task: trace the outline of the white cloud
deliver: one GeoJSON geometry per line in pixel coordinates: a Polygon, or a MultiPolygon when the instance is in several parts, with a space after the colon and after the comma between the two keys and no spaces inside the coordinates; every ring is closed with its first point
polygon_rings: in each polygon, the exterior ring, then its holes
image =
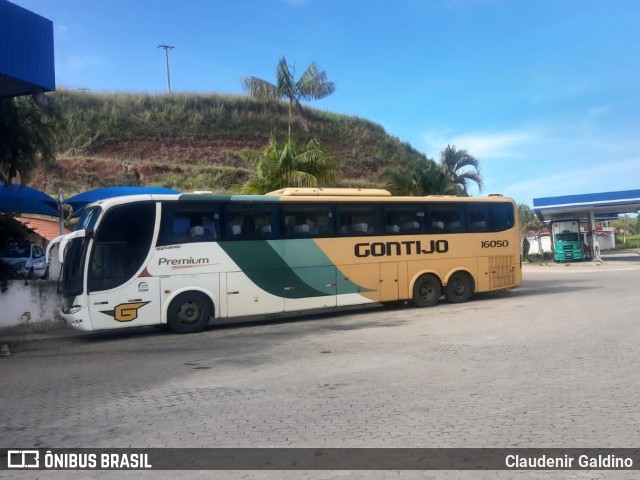
{"type": "Polygon", "coordinates": [[[471,134],[455,137],[451,140],[452,144],[459,148],[466,150],[477,158],[513,158],[521,155],[521,148],[535,137],[534,132],[498,132],[500,133],[471,134]]]}
{"type": "Polygon", "coordinates": [[[614,126],[606,121],[611,117],[612,110],[604,106],[594,106],[573,118],[554,119],[546,122],[530,122],[512,129],[498,131],[461,133],[448,131],[430,132],[422,137],[432,151],[429,155],[437,159],[442,148],[448,144],[466,150],[480,160],[481,172],[485,181],[484,193],[500,192],[530,206],[533,198],[586,193],[628,190],[640,188],[638,177],[640,170],[640,140],[637,136],[635,125],[619,123],[614,126]]]}
{"type": "Polygon", "coordinates": [[[635,155],[617,160],[615,159],[603,158],[600,164],[583,165],[573,159],[557,163],[551,168],[547,165],[543,165],[538,176],[525,179],[517,179],[503,188],[503,193],[527,204],[532,205],[532,199],[551,196],[630,190],[639,188],[636,173],[640,167],[640,156],[635,155]]]}
{"type": "Polygon", "coordinates": [[[522,156],[523,148],[537,139],[540,133],[532,129],[523,129],[519,131],[485,132],[479,132],[457,135],[448,135],[444,133],[430,132],[423,137],[428,147],[429,156],[437,158],[441,150],[448,145],[454,145],[459,149],[467,150],[470,154],[479,159],[515,158],[522,156]]]}
{"type": "Polygon", "coordinates": [[[107,64],[103,57],[96,55],[89,54],[87,55],[70,55],[68,56],[60,62],[59,66],[61,70],[65,70],[76,71],[95,68],[107,64]]]}

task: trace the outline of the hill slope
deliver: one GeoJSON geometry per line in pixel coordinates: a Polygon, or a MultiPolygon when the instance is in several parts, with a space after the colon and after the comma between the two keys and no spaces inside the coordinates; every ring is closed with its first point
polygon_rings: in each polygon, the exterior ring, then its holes
{"type": "MultiPolygon", "coordinates": [[[[123,185],[160,185],[184,191],[202,189],[223,192],[232,184],[244,182],[250,174],[252,167],[239,156],[242,149],[262,150],[272,136],[281,139],[285,138],[287,129],[287,106],[284,102],[260,101],[244,96],[209,94],[163,94],[157,95],[120,93],[112,94],[59,90],[54,95],[67,121],[67,130],[60,136],[58,166],[51,172],[35,172],[31,184],[52,193],[73,193],[106,186],[123,185]]],[[[301,143],[317,137],[328,152],[340,160],[343,186],[381,186],[379,175],[386,166],[396,163],[405,164],[412,158],[425,156],[408,145],[388,135],[381,126],[357,117],[328,113],[306,107],[307,119],[292,124],[292,131],[301,143]]]]}

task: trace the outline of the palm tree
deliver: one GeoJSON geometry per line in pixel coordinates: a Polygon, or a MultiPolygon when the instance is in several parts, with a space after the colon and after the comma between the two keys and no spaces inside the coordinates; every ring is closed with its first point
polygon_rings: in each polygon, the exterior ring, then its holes
{"type": "Polygon", "coordinates": [[[261,194],[287,187],[316,187],[329,184],[336,184],[339,180],[338,161],[324,152],[318,140],[312,139],[302,150],[298,148],[295,138],[290,137],[281,145],[274,139],[266,146],[262,152],[248,151],[242,153],[243,158],[255,167],[256,171],[242,187],[242,193],[253,194],[261,194]]]}
{"type": "Polygon", "coordinates": [[[416,158],[404,166],[394,166],[386,168],[381,177],[387,181],[386,188],[396,195],[413,195],[420,196],[434,194],[444,194],[450,192],[455,187],[441,168],[434,160],[427,158],[416,158]]]}
{"type": "Polygon", "coordinates": [[[25,184],[33,170],[38,166],[45,167],[51,166],[55,161],[56,139],[56,132],[60,124],[60,116],[58,110],[52,102],[42,102],[39,106],[31,97],[0,98],[0,178],[8,187],[14,177],[20,176],[21,183],[25,184]]]}
{"type": "Polygon", "coordinates": [[[528,244],[527,237],[528,233],[532,233],[539,239],[539,234],[545,227],[545,226],[527,204],[521,203],[517,205],[518,211],[518,219],[520,227],[520,234],[521,244],[523,248],[522,253],[525,258],[528,254],[528,244]]]}
{"type": "Polygon", "coordinates": [[[303,115],[303,111],[300,100],[314,100],[321,99],[330,95],[335,91],[335,84],[327,80],[326,71],[320,71],[314,61],[310,64],[299,79],[295,82],[293,69],[287,64],[285,57],[281,57],[276,69],[276,85],[265,80],[252,76],[245,77],[242,81],[243,88],[253,97],[264,99],[287,99],[289,104],[288,113],[288,135],[291,136],[291,124],[292,112],[294,107],[303,115]]]}
{"type": "Polygon", "coordinates": [[[483,180],[480,172],[479,161],[465,150],[457,150],[455,146],[448,145],[445,149],[441,151],[440,168],[451,184],[448,191],[440,193],[447,194],[454,194],[468,196],[467,186],[469,181],[476,183],[480,192],[483,186],[483,180]],[[467,167],[471,168],[465,170],[467,167]]]}

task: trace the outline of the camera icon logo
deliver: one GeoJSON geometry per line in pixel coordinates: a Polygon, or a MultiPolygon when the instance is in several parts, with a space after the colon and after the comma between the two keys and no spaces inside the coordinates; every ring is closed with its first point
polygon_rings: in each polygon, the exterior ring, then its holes
{"type": "Polygon", "coordinates": [[[37,450],[8,450],[8,468],[22,469],[35,468],[39,468],[39,460],[40,452],[37,450]]]}

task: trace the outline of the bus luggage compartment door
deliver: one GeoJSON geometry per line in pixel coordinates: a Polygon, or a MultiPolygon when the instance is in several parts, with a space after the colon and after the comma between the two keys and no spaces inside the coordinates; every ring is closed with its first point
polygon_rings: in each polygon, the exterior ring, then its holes
{"type": "Polygon", "coordinates": [[[340,265],[337,277],[338,296],[337,301],[338,306],[361,304],[380,301],[380,268],[378,263],[370,263],[372,264],[348,265],[340,265]]]}
{"type": "Polygon", "coordinates": [[[337,302],[336,298],[337,286],[337,270],[335,266],[312,266],[306,267],[294,268],[285,272],[284,279],[284,283],[285,311],[291,311],[320,308],[335,307],[337,302]]]}
{"type": "Polygon", "coordinates": [[[227,273],[226,295],[227,303],[227,316],[230,317],[280,312],[284,312],[284,298],[280,293],[283,283],[284,270],[261,270],[253,272],[235,272],[227,273]]]}
{"type": "Polygon", "coordinates": [[[380,263],[380,301],[385,302],[396,301],[399,297],[399,287],[398,264],[397,262],[393,262],[389,263],[380,263]]]}
{"type": "Polygon", "coordinates": [[[515,266],[513,256],[502,256],[482,257],[478,259],[478,274],[476,289],[478,292],[496,290],[513,286],[515,283],[515,266]]]}

